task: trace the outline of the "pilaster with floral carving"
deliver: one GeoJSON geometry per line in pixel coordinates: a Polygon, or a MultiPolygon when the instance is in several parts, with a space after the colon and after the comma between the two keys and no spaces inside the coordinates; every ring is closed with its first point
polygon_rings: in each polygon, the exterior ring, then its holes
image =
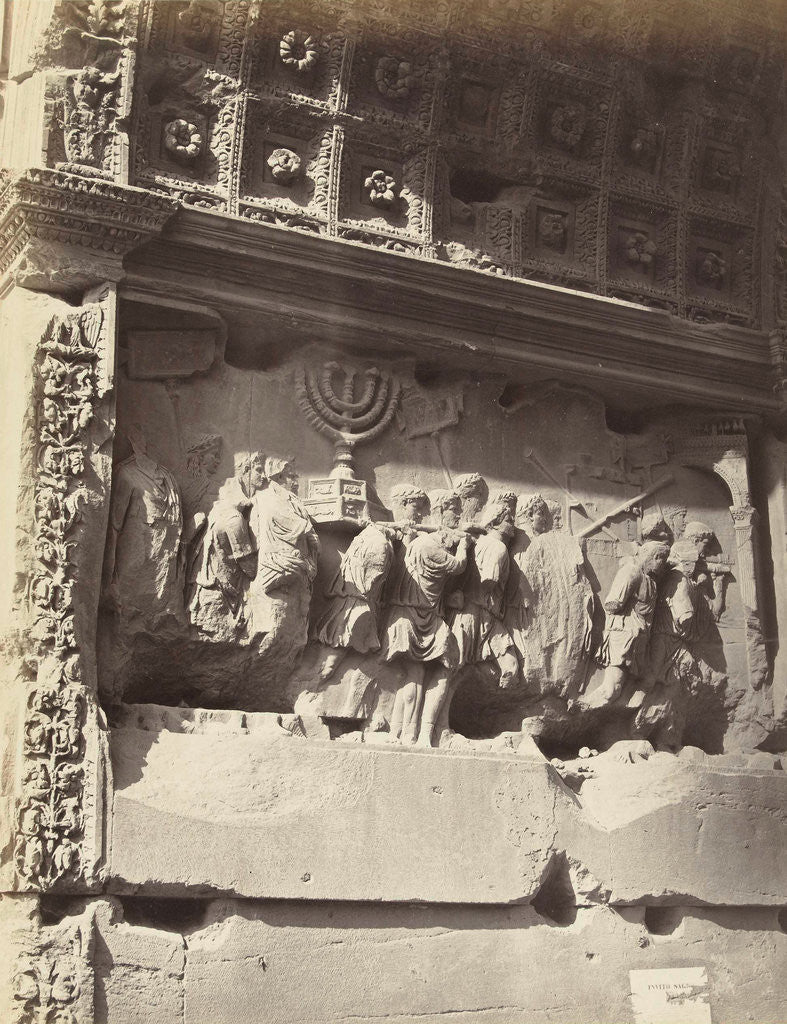
{"type": "MultiPolygon", "coordinates": [[[[103,380],[109,335],[108,306],[99,302],[51,319],[38,346],[36,359],[33,559],[26,590],[29,647],[25,659],[33,677],[28,687],[23,735],[21,793],[18,801],[14,855],[18,889],[91,888],[100,854],[102,824],[99,792],[103,770],[100,733],[91,679],[93,659],[84,657],[92,641],[78,615],[76,588],[90,586],[91,568],[83,564],[86,550],[94,552],[103,542],[98,536],[86,537],[82,514],[102,501],[95,482],[88,486],[94,444],[91,429],[97,405],[106,388],[103,380]]],[[[103,518],[91,521],[91,534],[103,533],[103,518]]],[[[107,288],[105,302],[113,298],[107,288]]]]}

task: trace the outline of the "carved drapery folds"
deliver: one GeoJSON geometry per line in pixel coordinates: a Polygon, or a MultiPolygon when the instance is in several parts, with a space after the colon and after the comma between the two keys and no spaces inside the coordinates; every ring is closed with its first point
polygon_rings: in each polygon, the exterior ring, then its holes
{"type": "MultiPolygon", "coordinates": [[[[308,717],[409,743],[460,743],[449,727],[452,702],[461,706],[459,730],[490,732],[517,717],[534,717],[557,738],[612,730],[616,736],[651,736],[674,748],[704,701],[714,710],[712,746],[723,733],[726,710],[768,678],[758,619],[745,440],[738,421],[703,423],[691,418],[655,421],[646,435],[618,435],[599,425],[595,442],[582,431],[561,438],[548,416],[527,412],[528,427],[513,440],[503,487],[465,469],[466,446],[479,444],[464,419],[463,383],[377,364],[318,353],[310,362],[298,356],[285,372],[295,385],[291,412],[335,442],[335,465],[329,477],[310,476],[302,498],[291,459],[236,450],[235,474],[222,485],[208,479],[191,511],[201,525],[176,516],[170,541],[152,551],[152,581],[165,581],[185,617],[170,615],[168,631],[140,613],[122,670],[105,686],[114,699],[155,688],[169,702],[206,700],[256,710],[288,706],[308,717]],[[419,451],[419,466],[444,486],[427,494],[413,469],[400,484],[383,461],[383,479],[361,478],[352,459],[353,447],[373,440],[395,461],[419,451]],[[697,469],[718,475],[731,490],[732,517],[721,488],[697,469]],[[518,479],[529,481],[530,491],[513,490],[518,479]],[[713,515],[702,511],[708,487],[713,515]]],[[[168,455],[182,499],[193,480],[174,448],[168,455]]],[[[265,412],[251,418],[250,435],[265,449],[265,412]]],[[[575,394],[570,400],[600,416],[599,401],[575,394]]],[[[205,434],[213,472],[220,466],[222,448],[211,449],[205,434]]],[[[223,444],[232,450],[234,426],[222,427],[223,444]]],[[[314,449],[307,433],[298,438],[313,461],[314,449]]],[[[558,401],[545,387],[534,402],[558,401]]],[[[160,596],[152,588],[146,603],[153,610],[160,596]]],[[[171,413],[162,387],[162,416],[171,413]]]]}
{"type": "Polygon", "coordinates": [[[84,877],[89,867],[83,863],[82,843],[85,835],[86,742],[84,730],[89,705],[80,662],[80,639],[75,623],[74,588],[78,580],[81,506],[92,498],[85,482],[89,452],[89,430],[99,392],[98,363],[105,315],[99,304],[51,320],[39,346],[36,363],[37,441],[34,505],[34,568],[28,583],[31,649],[27,659],[35,665],[35,678],[28,692],[23,738],[22,791],[18,806],[15,863],[21,887],[47,889],[84,877]]]}

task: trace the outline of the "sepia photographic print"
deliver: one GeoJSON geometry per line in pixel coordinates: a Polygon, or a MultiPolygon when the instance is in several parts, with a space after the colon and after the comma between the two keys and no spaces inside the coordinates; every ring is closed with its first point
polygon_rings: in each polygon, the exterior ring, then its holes
{"type": "Polygon", "coordinates": [[[0,11],[0,1022],[39,1024],[786,1024],[787,997],[787,0],[6,0],[0,11]]]}

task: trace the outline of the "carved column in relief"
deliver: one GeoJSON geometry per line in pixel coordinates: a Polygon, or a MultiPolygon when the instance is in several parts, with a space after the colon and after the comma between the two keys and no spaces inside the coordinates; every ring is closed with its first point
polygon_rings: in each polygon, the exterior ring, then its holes
{"type": "Polygon", "coordinates": [[[730,512],[735,530],[737,557],[737,578],[744,612],[746,645],[750,684],[757,689],[767,680],[768,668],[760,619],[760,606],[757,576],[757,514],[751,500],[748,459],[748,442],[744,424],[737,420],[712,422],[693,436],[679,439],[677,455],[685,464],[711,470],[725,482],[731,494],[730,512]]]}

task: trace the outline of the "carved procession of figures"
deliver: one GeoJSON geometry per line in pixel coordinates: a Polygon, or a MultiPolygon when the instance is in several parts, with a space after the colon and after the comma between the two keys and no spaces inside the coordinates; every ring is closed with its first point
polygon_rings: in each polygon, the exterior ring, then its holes
{"type": "Polygon", "coordinates": [[[514,691],[521,701],[555,702],[568,716],[590,716],[621,702],[635,714],[635,727],[668,747],[681,744],[688,697],[712,675],[716,624],[723,612],[729,567],[719,560],[715,531],[700,521],[687,522],[679,539],[659,513],[641,516],[638,540],[630,545],[607,592],[601,591],[586,556],[586,539],[611,517],[573,534],[563,526],[562,504],[537,494],[492,491],[477,472],[459,476],[450,487],[428,494],[413,483],[394,486],[389,496],[391,521],[360,520],[336,567],[320,576],[321,546],[316,525],[299,495],[298,476],[291,460],[254,451],[235,455],[233,476],[224,482],[208,513],[195,511],[220,460],[221,437],[206,434],[186,451],[186,485],[181,491],[172,473],[151,458],[141,429],[127,431],[133,454],[115,468],[103,583],[103,608],[114,617],[116,643],[131,650],[135,636],[189,636],[196,642],[248,648],[292,674],[305,659],[313,670],[299,707],[345,723],[360,722],[378,737],[406,745],[437,746],[450,737],[449,712],[454,694],[482,673],[502,691],[514,691]]]}

